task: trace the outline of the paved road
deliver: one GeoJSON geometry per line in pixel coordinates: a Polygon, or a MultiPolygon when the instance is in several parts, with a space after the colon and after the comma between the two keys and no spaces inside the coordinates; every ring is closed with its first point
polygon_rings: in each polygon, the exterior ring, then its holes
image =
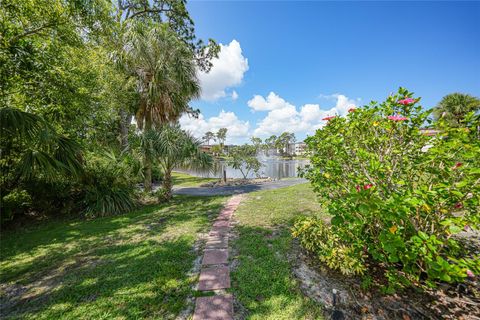
{"type": "Polygon", "coordinates": [[[205,196],[228,195],[245,193],[263,190],[271,190],[295,185],[307,182],[307,179],[297,178],[293,179],[287,179],[269,182],[261,184],[256,184],[233,186],[207,187],[193,187],[179,188],[174,190],[174,194],[188,195],[199,196],[205,196]]]}

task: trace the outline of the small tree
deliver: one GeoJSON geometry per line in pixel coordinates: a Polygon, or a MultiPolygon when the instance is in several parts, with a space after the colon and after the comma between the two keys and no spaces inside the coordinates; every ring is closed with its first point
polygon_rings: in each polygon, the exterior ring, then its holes
{"type": "Polygon", "coordinates": [[[158,131],[151,131],[147,132],[149,139],[152,143],[153,153],[164,173],[163,186],[165,194],[164,195],[167,200],[172,197],[172,172],[174,168],[207,169],[211,169],[213,165],[213,160],[211,156],[204,152],[200,151],[201,142],[187,132],[181,129],[179,125],[165,125],[158,131]]]}
{"type": "Polygon", "coordinates": [[[230,153],[231,158],[227,161],[227,165],[228,165],[235,169],[240,171],[246,180],[250,172],[254,172],[258,177],[258,173],[262,165],[256,157],[257,150],[254,146],[245,144],[245,145],[235,147],[230,153]]]}

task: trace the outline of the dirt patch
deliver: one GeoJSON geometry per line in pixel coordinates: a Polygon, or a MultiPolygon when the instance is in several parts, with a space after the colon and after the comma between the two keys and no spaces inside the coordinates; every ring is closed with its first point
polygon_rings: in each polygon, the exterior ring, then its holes
{"type": "Polygon", "coordinates": [[[361,289],[361,280],[357,278],[350,278],[323,267],[313,257],[308,255],[295,241],[292,250],[288,258],[293,267],[293,272],[300,284],[300,288],[304,294],[315,301],[324,305],[327,317],[331,318],[335,314],[342,313],[345,319],[431,319],[451,319],[476,320],[480,319],[480,283],[472,281],[463,287],[447,286],[435,289],[423,291],[412,289],[393,295],[384,295],[376,291],[366,291],[361,289]],[[336,289],[336,304],[333,303],[333,293],[336,289]]]}

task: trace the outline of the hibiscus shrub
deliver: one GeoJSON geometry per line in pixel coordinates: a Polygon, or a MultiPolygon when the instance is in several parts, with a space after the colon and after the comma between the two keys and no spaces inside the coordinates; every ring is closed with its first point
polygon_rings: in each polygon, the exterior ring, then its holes
{"type": "Polygon", "coordinates": [[[327,222],[314,218],[303,218],[296,222],[292,232],[305,248],[316,254],[321,261],[345,274],[363,274],[373,268],[383,270],[390,289],[401,286],[423,283],[433,286],[437,282],[460,282],[480,272],[480,258],[477,253],[467,252],[458,233],[479,227],[480,140],[478,135],[479,125],[478,115],[470,114],[465,120],[463,128],[449,128],[441,120],[434,125],[436,130],[427,132],[421,129],[430,123],[428,111],[424,111],[410,92],[400,87],[397,94],[389,96],[382,104],[374,102],[361,108],[351,109],[346,117],[336,117],[328,119],[328,124],[306,140],[311,160],[311,164],[303,173],[326,205],[332,221],[327,222]]]}

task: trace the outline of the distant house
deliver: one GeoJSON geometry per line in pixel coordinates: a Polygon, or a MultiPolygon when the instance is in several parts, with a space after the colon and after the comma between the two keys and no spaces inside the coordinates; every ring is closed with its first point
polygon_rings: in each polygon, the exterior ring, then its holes
{"type": "Polygon", "coordinates": [[[302,141],[303,142],[298,142],[294,144],[294,150],[296,155],[303,155],[305,154],[307,145],[302,141]]]}
{"type": "Polygon", "coordinates": [[[212,147],[214,146],[210,145],[201,145],[200,148],[201,151],[207,153],[211,154],[212,152],[212,147]]]}
{"type": "Polygon", "coordinates": [[[306,150],[306,145],[303,141],[301,142],[292,143],[288,145],[288,149],[285,151],[289,154],[294,155],[304,155],[306,150]]]}

